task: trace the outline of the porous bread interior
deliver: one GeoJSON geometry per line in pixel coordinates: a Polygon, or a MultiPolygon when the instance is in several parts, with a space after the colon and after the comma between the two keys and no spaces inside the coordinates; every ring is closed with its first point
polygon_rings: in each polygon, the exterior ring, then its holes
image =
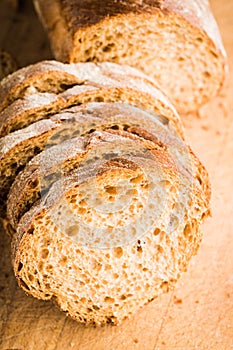
{"type": "Polygon", "coordinates": [[[7,149],[5,153],[3,152],[0,154],[1,158],[0,186],[1,189],[0,194],[0,207],[1,205],[0,215],[4,215],[6,203],[5,203],[9,189],[14,180],[15,176],[24,168],[25,164],[42,150],[50,138],[56,128],[56,123],[52,127],[52,122],[46,131],[46,126],[44,129],[37,132],[32,135],[25,133],[24,139],[17,142],[17,135],[12,135],[16,137],[7,136],[1,140],[2,152],[4,149],[4,141],[7,149]],[[13,147],[8,148],[11,144],[13,147]],[[12,139],[10,142],[10,138],[12,139]]]}
{"type": "MultiPolygon", "coordinates": [[[[49,118],[56,113],[62,113],[67,108],[71,106],[84,104],[92,102],[100,102],[112,103],[117,101],[119,103],[128,103],[134,106],[158,113],[162,114],[166,111],[163,107],[158,105],[152,96],[140,94],[136,91],[132,90],[131,91],[126,89],[121,91],[119,88],[99,88],[98,90],[90,86],[90,91],[83,92],[70,96],[68,100],[62,98],[62,94],[53,102],[40,107],[37,110],[37,106],[31,109],[24,108],[19,114],[13,115],[9,120],[4,120],[4,113],[6,110],[2,112],[1,132],[1,136],[4,136],[10,133],[28,126],[33,123],[40,120],[49,118]]],[[[171,123],[175,131],[180,132],[180,123],[175,123],[171,119],[171,123]]]]}
{"type": "MultiPolygon", "coordinates": [[[[43,121],[39,121],[31,125],[24,129],[17,131],[2,139],[9,148],[8,152],[2,156],[2,160],[4,192],[4,200],[14,177],[18,172],[18,165],[20,165],[20,171],[27,162],[31,157],[31,153],[27,156],[27,152],[33,146],[39,153],[44,149],[61,143],[66,140],[76,136],[91,133],[96,130],[115,129],[121,131],[129,131],[128,135],[135,134],[144,139],[150,140],[158,146],[160,141],[165,140],[167,145],[170,141],[175,148],[175,141],[173,133],[177,134],[169,123],[168,119],[156,114],[152,114],[131,105],[118,103],[114,104],[106,104],[98,102],[84,105],[85,106],[74,106],[50,117],[45,123],[52,122],[56,123],[51,130],[47,131],[49,135],[44,134],[44,138],[41,139],[40,132],[32,138],[27,140],[27,135],[31,136],[29,130],[39,130],[39,124],[43,125],[43,121]],[[20,135],[24,138],[24,144],[15,142],[11,145],[10,141],[11,137],[14,141],[19,139],[20,135]],[[29,147],[23,147],[29,141],[29,147]],[[38,145],[40,138],[42,142],[38,145]],[[150,128],[150,133],[146,131],[150,128]],[[16,165],[12,169],[12,164],[16,165]],[[138,128],[133,127],[138,125],[138,128]],[[168,138],[168,131],[170,134],[168,138]]],[[[14,204],[10,204],[8,208],[15,208],[14,204]]],[[[26,208],[31,202],[26,200],[26,208]]]]}
{"type": "MultiPolygon", "coordinates": [[[[57,116],[51,117],[51,126],[49,130],[49,126],[46,134],[45,130],[40,130],[40,125],[44,128],[43,120],[30,125],[26,128],[12,133],[1,139],[3,146],[4,144],[6,149],[1,155],[1,168],[2,168],[0,180],[1,192],[1,199],[4,210],[5,208],[5,200],[11,185],[13,182],[14,178],[18,173],[32,157],[32,156],[46,148],[56,145],[70,138],[74,137],[83,133],[83,127],[85,127],[86,133],[95,131],[94,130],[87,118],[83,124],[79,123],[79,116],[81,119],[82,113],[82,108],[73,110],[81,113],[76,115],[72,113],[72,109],[66,111],[68,114],[58,114],[57,116]],[[69,125],[69,118],[73,124],[74,125],[69,125]],[[34,135],[30,135],[32,131],[34,135]],[[52,119],[55,123],[52,124],[52,119]]],[[[98,128],[101,129],[112,128],[116,125],[118,129],[122,129],[126,126],[124,120],[123,122],[113,123],[109,125],[107,117],[104,123],[99,122],[98,128]]],[[[134,107],[125,106],[126,111],[126,121],[127,119],[127,113],[132,113],[131,109],[134,107]]],[[[146,112],[138,110],[136,111],[142,114],[147,116],[146,112]]],[[[153,115],[154,124],[156,124],[156,116],[153,115]]],[[[123,105],[118,105],[118,108],[124,109],[123,105]]],[[[50,120],[46,120],[45,123],[49,123],[50,120]]],[[[147,117],[152,117],[149,113],[147,117]]],[[[4,211],[0,214],[4,216],[4,211]]],[[[109,110],[107,114],[112,113],[109,110]]],[[[92,105],[94,110],[95,105],[92,105]]],[[[96,107],[98,110],[98,105],[96,107]]]]}
{"type": "MultiPolygon", "coordinates": [[[[57,98],[53,97],[53,101],[45,103],[44,105],[38,107],[35,101],[34,107],[29,106],[24,102],[23,98],[32,94],[32,99],[38,92],[39,96],[43,90],[48,94],[54,93],[55,86],[46,85],[43,87],[44,81],[40,82],[39,88],[35,85],[27,87],[27,82],[24,89],[18,96],[16,101],[11,104],[1,113],[0,132],[2,136],[19,129],[25,127],[38,120],[48,118],[59,111],[73,105],[77,105],[92,102],[113,102],[128,103],[141,108],[152,111],[161,115],[166,116],[175,131],[181,135],[183,134],[180,119],[174,111],[160,100],[156,98],[156,93],[154,87],[150,86],[145,82],[141,82],[137,81],[137,77],[129,78],[130,83],[127,84],[112,80],[112,86],[98,86],[98,88],[90,84],[78,83],[72,88],[68,85],[63,86],[63,92],[59,94],[59,79],[57,85],[57,98]],[[13,110],[18,107],[21,99],[22,101],[22,107],[19,113],[13,110]],[[136,78],[136,82],[132,83],[136,78]],[[138,85],[136,89],[135,83],[138,85]],[[10,117],[5,116],[10,114],[10,117]]],[[[56,81],[54,76],[54,85],[56,81]]],[[[51,77],[49,81],[53,79],[51,77]]]]}
{"type": "MultiPolygon", "coordinates": [[[[172,180],[166,182],[167,196],[167,208],[163,212],[161,220],[146,235],[127,246],[119,246],[107,249],[90,249],[75,242],[72,230],[68,232],[70,236],[59,230],[57,226],[51,218],[49,211],[42,205],[35,215],[29,212],[22,218],[19,228],[24,234],[16,252],[14,268],[19,284],[27,293],[39,298],[47,300],[52,299],[56,301],[60,307],[73,318],[82,322],[98,324],[111,323],[117,323],[134,312],[141,306],[159,295],[162,291],[166,290],[174,284],[184,270],[191,256],[196,253],[201,237],[199,229],[203,207],[197,209],[196,194],[193,192],[192,201],[185,211],[184,221],[177,216],[182,209],[182,198],[176,203],[176,193],[178,189],[172,180]],[[169,224],[173,225],[173,229],[169,230],[169,224]]],[[[133,181],[138,175],[138,171],[130,171],[126,169],[115,171],[114,177],[115,181],[126,178],[130,187],[133,182],[135,201],[137,205],[141,182],[133,181]]],[[[81,217],[86,215],[86,208],[83,196],[78,196],[77,185],[70,188],[67,192],[67,198],[78,204],[77,211],[81,217]]],[[[110,200],[114,200],[115,192],[108,186],[112,183],[111,168],[99,177],[100,182],[105,190],[104,196],[110,200]]],[[[56,194],[56,185],[53,190],[56,194]]],[[[150,220],[154,221],[154,215],[150,220]]],[[[91,215],[87,217],[91,219],[91,215]]]]}
{"type": "MultiPolygon", "coordinates": [[[[164,149],[156,143],[147,140],[139,136],[131,134],[127,132],[122,132],[124,126],[117,123],[117,130],[114,130],[115,124],[112,129],[107,129],[107,132],[93,132],[83,138],[72,138],[71,131],[68,137],[68,141],[64,141],[62,134],[58,134],[54,142],[58,142],[55,145],[42,151],[39,155],[33,158],[19,174],[15,179],[12,185],[8,196],[7,205],[7,215],[12,226],[15,230],[19,221],[23,214],[30,209],[33,204],[41,197],[41,192],[45,193],[54,181],[78,167],[84,158],[89,153],[93,153],[94,149],[100,147],[102,142],[102,147],[106,147],[106,155],[112,142],[113,152],[122,148],[121,153],[124,154],[124,146],[129,153],[129,145],[127,140],[135,141],[131,147],[131,151],[136,151],[139,142],[141,149],[164,149]]],[[[89,156],[88,162],[94,162],[89,156]]],[[[96,158],[96,152],[91,156],[96,158]]],[[[105,155],[102,152],[103,160],[105,155]]]]}
{"type": "Polygon", "coordinates": [[[146,14],[134,16],[135,15],[119,15],[112,18],[107,18],[101,22],[95,25],[77,30],[74,37],[74,44],[69,57],[70,62],[101,61],[109,61],[122,64],[130,65],[139,69],[150,76],[152,76],[161,88],[169,97],[179,111],[186,112],[191,111],[202,105],[215,95],[219,90],[224,79],[224,63],[219,57],[220,54],[213,44],[204,33],[200,31],[192,25],[187,25],[187,22],[179,16],[164,16],[160,13],[156,14],[155,11],[152,15],[146,14]]]}
{"type": "MultiPolygon", "coordinates": [[[[77,83],[82,83],[82,80],[61,70],[56,70],[54,71],[50,71],[46,73],[42,72],[41,74],[36,74],[27,79],[25,83],[24,81],[12,88],[10,90],[4,99],[0,103],[0,111],[4,110],[8,106],[16,100],[25,96],[25,95],[32,94],[39,92],[42,93],[44,92],[57,93],[61,92],[77,83]]],[[[1,83],[1,88],[4,89],[4,85],[5,81],[3,80],[1,83]]],[[[13,73],[14,75],[21,73],[20,70],[13,73]]],[[[6,80],[11,78],[11,76],[6,76],[6,80]]],[[[27,68],[23,68],[23,70],[27,68]]]]}

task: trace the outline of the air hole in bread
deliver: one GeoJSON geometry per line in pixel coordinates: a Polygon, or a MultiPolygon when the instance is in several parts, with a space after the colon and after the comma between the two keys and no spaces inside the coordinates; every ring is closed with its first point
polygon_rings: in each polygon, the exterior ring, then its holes
{"type": "Polygon", "coordinates": [[[23,267],[23,263],[21,261],[18,265],[18,270],[17,268],[18,272],[20,272],[23,267]]]}
{"type": "Polygon", "coordinates": [[[29,274],[28,277],[29,281],[32,282],[33,282],[35,278],[34,277],[32,274],[29,274]]]}
{"type": "Polygon", "coordinates": [[[142,182],[144,177],[142,176],[144,175],[138,175],[138,176],[131,179],[130,178],[130,183],[138,184],[142,182]]]}
{"type": "Polygon", "coordinates": [[[34,227],[32,227],[26,232],[31,235],[34,233],[34,227]]]}
{"type": "Polygon", "coordinates": [[[117,188],[113,186],[105,186],[104,188],[106,192],[112,195],[116,195],[117,193],[117,188]]]}
{"type": "Polygon", "coordinates": [[[169,290],[169,285],[167,281],[163,281],[165,282],[162,282],[160,286],[161,290],[165,291],[163,292],[168,292],[169,290]]]}
{"type": "Polygon", "coordinates": [[[49,265],[46,265],[46,271],[50,273],[53,271],[53,266],[51,264],[47,264],[49,265]]]}
{"type": "Polygon", "coordinates": [[[210,78],[211,77],[211,73],[207,71],[204,71],[203,75],[207,78],[210,78]]]}
{"type": "Polygon", "coordinates": [[[116,247],[118,248],[114,248],[114,254],[117,258],[121,258],[123,255],[123,249],[120,247],[116,247]]]}
{"type": "Polygon", "coordinates": [[[59,264],[62,265],[66,265],[68,260],[67,256],[63,256],[59,261],[59,264]]]}
{"type": "Polygon", "coordinates": [[[112,128],[111,129],[115,130],[119,130],[119,126],[118,125],[114,125],[110,127],[112,128]]]}
{"type": "Polygon", "coordinates": [[[32,181],[30,185],[32,189],[36,188],[39,184],[39,180],[38,179],[34,179],[36,180],[32,181]]]}
{"type": "Polygon", "coordinates": [[[92,308],[95,310],[99,310],[100,308],[96,305],[92,305],[92,308]]]}
{"type": "Polygon", "coordinates": [[[86,133],[89,134],[90,134],[96,131],[96,130],[97,129],[93,128],[91,129],[86,133]]]}
{"type": "Polygon", "coordinates": [[[104,52],[108,52],[112,51],[112,48],[116,45],[113,43],[109,43],[109,44],[103,47],[102,50],[104,52]]]}
{"type": "Polygon", "coordinates": [[[40,153],[41,152],[41,148],[37,146],[35,146],[33,151],[34,155],[36,155],[40,153]]]}
{"type": "Polygon", "coordinates": [[[130,126],[126,124],[123,125],[123,130],[126,131],[128,130],[130,126]]]}
{"type": "Polygon", "coordinates": [[[89,49],[86,49],[85,51],[85,55],[90,55],[91,51],[90,47],[89,49]]]}
{"type": "Polygon", "coordinates": [[[192,233],[195,232],[194,227],[191,226],[190,223],[187,223],[184,229],[184,235],[186,238],[187,239],[188,237],[189,242],[192,242],[193,238],[193,237],[192,233]]]}
{"type": "Polygon", "coordinates": [[[49,254],[49,250],[46,248],[44,249],[43,249],[41,253],[41,257],[42,259],[46,259],[47,258],[49,254]]]}
{"type": "Polygon", "coordinates": [[[98,96],[94,98],[94,101],[97,102],[104,102],[104,97],[100,96],[98,96]]]}
{"type": "Polygon", "coordinates": [[[25,283],[20,277],[19,282],[22,288],[28,290],[29,292],[30,289],[26,283],[25,283]]]}
{"type": "Polygon", "coordinates": [[[158,253],[162,254],[164,251],[163,247],[160,245],[158,245],[157,248],[158,253]]]}
{"type": "Polygon", "coordinates": [[[115,299],[108,296],[106,296],[104,300],[105,302],[110,303],[114,303],[115,301],[115,299]]]}
{"type": "Polygon", "coordinates": [[[70,84],[66,84],[62,83],[61,85],[60,83],[60,89],[63,91],[65,91],[74,87],[78,85],[84,85],[82,84],[76,84],[78,83],[70,84]]]}

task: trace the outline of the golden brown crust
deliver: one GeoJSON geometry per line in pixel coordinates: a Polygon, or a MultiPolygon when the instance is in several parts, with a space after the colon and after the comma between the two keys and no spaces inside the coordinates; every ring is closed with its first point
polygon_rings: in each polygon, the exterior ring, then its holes
{"type": "MultiPolygon", "coordinates": [[[[76,129],[79,130],[79,135],[88,134],[90,129],[93,133],[96,130],[107,130],[113,134],[116,127],[116,132],[123,137],[130,137],[136,141],[139,138],[144,141],[144,146],[150,148],[158,147],[165,150],[169,147],[177,146],[175,137],[170,133],[166,118],[150,114],[132,106],[116,103],[91,103],[85,105],[73,107],[51,117],[52,121],[57,122],[61,121],[65,126],[67,123],[67,132],[61,135],[61,139],[59,139],[59,128],[62,134],[63,126],[57,128],[56,147],[49,148],[35,157],[31,161],[15,180],[8,197],[8,216],[13,227],[16,228],[18,221],[19,212],[25,206],[28,210],[27,202],[33,204],[32,200],[35,190],[31,185],[36,182],[37,186],[41,186],[42,178],[57,171],[68,172],[70,171],[69,163],[74,162],[74,166],[77,166],[77,161],[85,149],[84,145],[80,145],[86,142],[81,139],[63,143],[64,137],[71,138],[76,129]],[[121,131],[125,129],[127,132],[121,131]]],[[[90,148],[93,144],[93,137],[91,137],[86,146],[91,142],[90,148]]],[[[34,201],[38,198],[38,194],[33,200],[34,201]]]]}
{"type": "Polygon", "coordinates": [[[51,1],[38,0],[34,0],[41,17],[49,31],[51,30],[50,25],[52,24],[52,20],[46,20],[47,13],[57,8],[59,15],[63,15],[65,17],[62,17],[67,28],[71,33],[72,39],[78,29],[88,27],[115,16],[119,16],[133,14],[146,14],[152,15],[155,13],[168,16],[176,14],[184,18],[189,23],[196,27],[208,35],[224,56],[226,55],[219,33],[216,23],[211,11],[208,0],[193,0],[185,1],[185,3],[181,0],[176,1],[172,0],[147,0],[137,1],[131,0],[127,1],[121,0],[117,1],[111,0],[104,1],[103,5],[97,0],[58,0],[50,2],[51,1]]]}
{"type": "MultiPolygon", "coordinates": [[[[111,270],[123,263],[118,257],[115,261],[114,254],[114,248],[110,248],[106,250],[91,250],[84,247],[80,246],[78,242],[73,242],[66,238],[64,234],[60,234],[54,233],[54,239],[48,232],[40,239],[38,233],[42,218],[48,218],[49,223],[49,211],[60,199],[69,194],[78,193],[74,190],[79,183],[76,171],[71,176],[64,179],[62,187],[59,181],[55,183],[48,195],[44,200],[40,201],[21,219],[17,233],[14,237],[12,243],[12,255],[14,271],[19,284],[27,293],[35,297],[49,300],[54,297],[61,309],[66,311],[72,318],[90,324],[90,323],[103,324],[107,322],[109,314],[100,308],[95,312],[87,315],[84,319],[78,316],[84,312],[76,306],[74,310],[71,306],[73,296],[67,294],[65,288],[61,285],[58,290],[55,285],[64,279],[63,274],[58,281],[49,280],[54,287],[48,289],[44,287],[39,291],[32,282],[33,288],[27,277],[27,266],[26,254],[28,254],[28,247],[34,246],[37,239],[42,242],[55,240],[54,247],[48,258],[48,263],[55,264],[56,259],[60,256],[57,244],[62,245],[62,254],[67,254],[66,256],[78,259],[77,251],[85,261],[86,256],[89,262],[94,257],[97,259],[102,256],[104,266],[111,262],[111,270]],[[108,260],[104,257],[108,255],[108,260]]],[[[138,270],[134,268],[138,262],[139,256],[133,256],[134,252],[148,252],[147,260],[151,255],[150,264],[154,265],[157,258],[160,263],[158,273],[150,266],[152,275],[157,277],[151,279],[153,288],[152,292],[147,292],[134,301],[134,305],[130,304],[130,308],[122,308],[119,314],[115,314],[116,310],[113,313],[114,317],[111,323],[116,324],[122,320],[122,315],[129,316],[128,311],[135,311],[138,307],[159,294],[163,291],[162,285],[165,284],[168,288],[173,286],[181,272],[186,270],[187,265],[192,255],[196,254],[201,238],[199,230],[199,225],[205,215],[208,215],[208,204],[200,195],[200,189],[198,182],[194,182],[190,199],[185,210],[185,221],[180,228],[172,232],[172,240],[169,238],[171,233],[163,232],[158,228],[158,235],[162,241],[164,236],[166,236],[166,243],[160,251],[157,250],[158,244],[153,238],[153,232],[149,232],[140,239],[147,243],[142,249],[138,242],[133,243],[128,247],[124,247],[120,248],[126,258],[128,264],[134,266],[132,272],[138,270]],[[162,266],[163,258],[159,260],[163,255],[165,246],[171,248],[165,248],[172,251],[167,259],[174,260],[175,267],[170,272],[167,263],[162,266]]],[[[171,178],[174,186],[178,186],[175,180],[176,176],[173,165],[169,158],[161,157],[157,154],[160,160],[160,163],[166,173],[165,177],[171,178]]],[[[82,277],[88,272],[85,263],[79,265],[80,270],[71,273],[67,272],[69,283],[72,284],[73,273],[77,273],[77,278],[81,278],[79,273],[82,269],[82,277]]],[[[109,272],[108,286],[108,290],[103,292],[111,294],[115,287],[116,282],[110,279],[111,273],[109,272]]],[[[114,166],[118,166],[116,161],[104,168],[101,174],[107,177],[107,172],[114,166]]],[[[83,179],[88,180],[89,176],[98,176],[93,167],[94,173],[90,167],[85,175],[83,179]]],[[[128,169],[137,170],[129,164],[124,164],[123,160],[119,159],[119,169],[124,166],[128,169]]],[[[197,171],[196,165],[201,168],[201,164],[194,161],[193,176],[197,171]]],[[[78,304],[79,294],[83,288],[82,287],[76,292],[75,300],[78,304]]],[[[38,257],[34,262],[33,269],[38,267],[38,257]]],[[[101,285],[102,278],[98,275],[98,283],[101,285]]],[[[122,274],[121,278],[123,283],[125,279],[122,274]]],[[[99,302],[103,306],[100,295],[99,302]]],[[[90,282],[90,288],[95,288],[90,282]]],[[[146,160],[142,159],[141,166],[146,160]]],[[[127,272],[128,267],[124,270],[127,272]]],[[[131,285],[132,290],[135,288],[131,285]]],[[[95,270],[91,272],[95,274],[95,270]]],[[[150,162],[148,166],[150,169],[150,162]]]]}
{"type": "Polygon", "coordinates": [[[105,95],[112,94],[115,99],[110,99],[113,102],[118,99],[153,110],[157,113],[164,115],[170,120],[175,130],[182,135],[183,132],[179,116],[172,105],[158,87],[155,81],[136,69],[125,66],[120,66],[110,63],[101,63],[97,64],[91,63],[64,64],[56,61],[43,61],[19,70],[13,74],[5,78],[0,84],[0,111],[9,105],[9,107],[0,114],[2,121],[2,127],[5,128],[4,120],[9,118],[9,113],[17,113],[17,104],[19,104],[21,110],[33,109],[34,102],[37,109],[36,97],[33,103],[33,95],[39,97],[39,92],[46,92],[51,94],[51,100],[48,96],[48,108],[55,98],[54,112],[60,106],[64,108],[72,104],[83,102],[77,99],[79,94],[82,99],[82,92],[84,97],[89,92],[95,94],[95,90],[100,90],[100,95],[105,95]],[[13,102],[19,99],[23,100],[14,104],[13,102]],[[24,97],[29,100],[29,104],[24,99],[24,97]],[[52,94],[57,94],[57,101],[55,96],[52,94]]]}
{"type": "MultiPolygon", "coordinates": [[[[127,64],[138,68],[157,79],[170,98],[175,104],[179,111],[186,112],[194,110],[205,103],[219,92],[223,85],[227,70],[226,55],[216,23],[207,0],[180,1],[168,0],[154,1],[150,0],[134,1],[120,1],[108,0],[101,3],[97,0],[58,0],[54,1],[34,0],[39,15],[49,35],[52,48],[56,58],[64,62],[92,61],[96,62],[110,61],[127,64]],[[177,64],[173,68],[188,77],[188,83],[184,79],[182,83],[173,83],[179,79],[179,74],[171,80],[160,77],[160,69],[156,68],[157,62],[153,56],[154,50],[158,45],[162,48],[167,46],[167,51],[170,51],[166,36],[170,36],[170,42],[176,47],[175,56],[172,60],[177,60],[177,64]],[[155,33],[147,40],[152,40],[153,49],[149,52],[148,45],[143,43],[147,35],[146,30],[148,34],[155,33]],[[212,65],[206,67],[201,58],[206,55],[208,60],[212,65]],[[165,28],[169,28],[165,37],[156,34],[165,28]],[[196,68],[200,64],[201,68],[192,74],[192,63],[196,68]],[[141,46],[141,55],[133,53],[132,46],[138,51],[141,46]],[[144,22],[148,23],[148,28],[143,27],[144,22]],[[184,53],[180,54],[180,47],[183,47],[184,53]],[[118,31],[123,38],[118,40],[118,31]],[[132,36],[131,31],[139,34],[132,36]],[[127,36],[124,43],[124,31],[127,36]],[[124,49],[129,43],[128,51],[124,49]],[[158,22],[158,29],[154,24],[158,22]],[[190,72],[186,72],[189,65],[190,72]],[[200,82],[196,85],[196,79],[200,82]],[[172,84],[172,88],[166,87],[172,84]],[[191,95],[196,95],[192,99],[191,95]]],[[[166,56],[167,64],[161,73],[170,75],[169,64],[170,56],[164,53],[158,60],[158,68],[166,56]]]]}
{"type": "Polygon", "coordinates": [[[24,95],[26,88],[32,89],[32,92],[29,89],[29,93],[35,92],[37,89],[42,92],[47,88],[50,87],[50,92],[53,92],[53,88],[55,92],[62,91],[59,85],[63,83],[71,84],[80,83],[80,79],[78,78],[76,73],[72,66],[73,65],[64,65],[63,63],[53,60],[49,61],[44,61],[34,64],[28,66],[20,69],[4,78],[0,83],[0,112],[8,105],[18,98],[22,98],[22,94],[24,95]]]}

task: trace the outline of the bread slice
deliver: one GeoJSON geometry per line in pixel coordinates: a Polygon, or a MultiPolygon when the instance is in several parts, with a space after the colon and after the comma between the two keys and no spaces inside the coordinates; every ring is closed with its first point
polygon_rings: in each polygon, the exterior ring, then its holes
{"type": "Polygon", "coordinates": [[[25,96],[24,98],[15,100],[15,101],[3,110],[0,114],[0,137],[5,136],[12,132],[22,129],[39,120],[48,118],[49,115],[54,112],[55,114],[58,109],[62,99],[59,95],[54,94],[44,92],[46,93],[37,93],[25,96]]]}
{"type": "MultiPolygon", "coordinates": [[[[90,105],[72,107],[60,113],[53,115],[50,119],[40,120],[23,129],[14,132],[0,139],[0,157],[1,163],[0,168],[1,172],[0,179],[0,189],[1,215],[4,216],[5,203],[7,195],[16,175],[17,175],[34,155],[39,153],[44,149],[59,144],[67,139],[80,135],[88,133],[93,130],[104,129],[115,126],[127,129],[130,126],[138,127],[140,126],[146,130],[150,128],[155,135],[158,134],[158,139],[162,140],[167,138],[168,128],[172,134],[176,132],[173,128],[173,124],[171,125],[168,118],[153,114],[148,113],[140,109],[130,105],[118,104],[109,104],[95,103],[90,105]]],[[[133,131],[137,134],[137,129],[133,131]]],[[[150,137],[148,132],[147,138],[150,137]]],[[[179,124],[177,126],[179,130],[179,124]]]]}
{"type": "Polygon", "coordinates": [[[203,1],[196,0],[178,1],[173,0],[153,1],[148,0],[138,1],[119,1],[109,0],[105,1],[89,0],[78,1],[68,0],[64,1],[60,0],[49,1],[43,0],[34,0],[35,7],[44,26],[47,30],[50,40],[52,49],[56,59],[65,62],[83,62],[90,61],[99,62],[110,61],[135,67],[154,78],[162,89],[174,103],[178,110],[182,112],[194,111],[218,93],[223,84],[226,71],[226,56],[217,26],[207,0],[203,1]]]}
{"type": "Polygon", "coordinates": [[[54,61],[44,61],[31,65],[21,69],[6,77],[0,82],[0,112],[6,107],[19,98],[23,98],[25,95],[30,94],[37,92],[47,92],[56,93],[65,89],[69,86],[80,82],[75,73],[70,65],[63,65],[62,63],[54,61]]]}
{"type": "Polygon", "coordinates": [[[197,251],[201,238],[199,226],[209,211],[209,204],[200,184],[205,178],[196,179],[196,173],[200,173],[195,162],[186,163],[186,168],[178,167],[175,160],[165,154],[164,149],[150,149],[130,138],[114,135],[110,143],[111,147],[92,144],[93,150],[91,159],[89,154],[82,161],[82,166],[72,172],[69,176],[62,177],[52,184],[49,190],[21,219],[12,242],[12,252],[14,271],[19,284],[26,293],[40,299],[55,301],[61,309],[73,318],[86,324],[93,323],[98,325],[108,323],[116,324],[134,312],[140,307],[174,285],[191,258],[197,251]]]}
{"type": "MultiPolygon", "coordinates": [[[[104,160],[110,149],[114,152],[116,136],[117,134],[119,141],[124,144],[118,146],[119,149],[124,147],[125,138],[135,141],[133,150],[136,151],[138,141],[144,148],[153,149],[164,149],[164,157],[166,153],[166,148],[155,142],[147,140],[142,137],[123,131],[112,129],[107,129],[108,132],[103,131],[93,132],[84,137],[72,138],[55,146],[46,149],[30,161],[25,168],[16,178],[11,188],[7,203],[7,215],[9,222],[15,231],[20,219],[32,206],[35,202],[47,193],[54,182],[68,174],[75,168],[83,168],[82,160],[88,156],[88,162],[92,163],[96,156],[93,152],[94,148],[98,153],[98,148],[102,146],[102,151],[101,155],[104,160]],[[113,146],[110,144],[114,141],[113,146]]],[[[121,127],[119,122],[118,127],[121,127]]]]}
{"type": "Polygon", "coordinates": [[[130,89],[130,84],[125,88],[121,86],[117,83],[113,86],[109,87],[101,86],[97,87],[89,85],[76,85],[63,93],[58,94],[46,93],[38,93],[26,96],[22,99],[18,99],[0,113],[0,136],[4,136],[12,132],[27,126],[39,120],[49,118],[54,114],[62,111],[70,106],[83,104],[90,101],[125,102],[146,109],[150,110],[156,113],[162,113],[167,115],[167,121],[178,133],[182,134],[182,127],[179,119],[176,113],[168,108],[166,110],[155,97],[155,94],[146,95],[141,89],[139,85],[137,89],[130,89]]]}
{"type": "MultiPolygon", "coordinates": [[[[101,102],[126,102],[131,103],[167,116],[175,125],[179,125],[179,118],[174,108],[162,92],[154,81],[139,71],[130,67],[105,62],[100,64],[88,63],[66,64],[54,61],[43,61],[36,64],[23,68],[3,79],[0,83],[0,111],[1,111],[18,99],[23,99],[29,95],[38,95],[38,103],[41,107],[40,97],[39,93],[58,94],[63,100],[63,105],[64,108],[73,104],[81,103],[84,96],[90,91],[90,97],[86,97],[86,102],[95,100],[101,102]]],[[[29,115],[33,112],[33,102],[37,109],[36,97],[29,104],[23,100],[22,107],[17,106],[16,112],[22,108],[22,114],[15,118],[11,124],[27,125],[27,112],[24,114],[24,110],[28,105],[29,115]]],[[[35,110],[34,119],[38,113],[38,118],[41,118],[40,110],[35,110]]],[[[2,120],[8,119],[9,113],[5,117],[3,112],[0,116],[2,120]]],[[[13,106],[10,113],[15,114],[13,106]]],[[[59,104],[55,104],[55,109],[59,108],[59,104]]],[[[51,108],[49,101],[47,106],[51,108]]],[[[29,118],[29,122],[34,118],[29,118]]]]}
{"type": "Polygon", "coordinates": [[[48,143],[49,139],[58,127],[59,125],[54,122],[50,120],[44,120],[36,123],[32,125],[27,128],[17,131],[0,139],[0,216],[5,216],[5,204],[8,192],[13,181],[15,177],[30,159],[41,151],[45,146],[48,143]]]}
{"type": "MultiPolygon", "coordinates": [[[[116,103],[89,103],[85,105],[71,107],[51,117],[50,121],[56,123],[51,125],[52,130],[48,129],[47,134],[43,132],[43,144],[40,145],[40,151],[45,149],[45,152],[43,152],[33,159],[19,175],[11,189],[8,202],[8,215],[11,220],[11,224],[15,228],[17,224],[13,218],[19,216],[17,208],[19,202],[24,212],[28,205],[31,201],[30,196],[34,198],[34,193],[31,193],[30,186],[33,187],[34,180],[40,187],[40,178],[41,174],[53,172],[54,164],[59,160],[68,158],[69,159],[77,153],[76,146],[72,152],[72,144],[66,143],[65,146],[69,150],[68,154],[62,142],[71,139],[76,136],[85,135],[93,132],[97,130],[104,130],[109,129],[127,131],[140,136],[147,140],[154,142],[154,144],[166,147],[170,145],[174,146],[178,143],[176,134],[166,117],[149,113],[131,105],[116,103]],[[39,172],[36,179],[32,180],[30,174],[35,168],[39,172]],[[42,168],[43,164],[47,164],[49,159],[50,169],[46,166],[44,170],[42,168]],[[53,145],[59,146],[54,149],[53,145]]],[[[11,134],[1,140],[6,140],[11,135],[16,134],[20,141],[19,135],[25,138],[23,145],[18,153],[18,144],[15,144],[9,149],[12,154],[16,153],[18,158],[26,152],[22,149],[28,142],[33,142],[34,146],[38,144],[38,139],[42,139],[40,133],[34,135],[31,141],[26,137],[28,129],[33,130],[38,128],[38,124],[41,125],[47,120],[41,120],[22,130],[11,134]]],[[[4,183],[5,192],[9,191],[9,187],[17,172],[8,173],[8,186],[4,183]]],[[[9,151],[3,155],[8,162],[15,161],[14,156],[9,155],[9,151]]],[[[17,160],[22,166],[22,161],[17,160]]],[[[29,161],[29,157],[24,159],[29,161]]],[[[2,160],[3,168],[5,167],[2,160]]],[[[4,195],[3,201],[6,199],[4,195]]],[[[11,167],[8,164],[7,168],[11,167]]]]}

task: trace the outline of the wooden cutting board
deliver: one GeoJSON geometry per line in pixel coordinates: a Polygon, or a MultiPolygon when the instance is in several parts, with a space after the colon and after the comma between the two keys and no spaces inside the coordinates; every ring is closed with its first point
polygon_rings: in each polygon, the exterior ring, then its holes
{"type": "MultiPolygon", "coordinates": [[[[92,328],[83,326],[68,318],[49,302],[39,301],[27,296],[17,287],[12,271],[10,261],[10,241],[0,229],[0,350],[67,350],[71,349],[86,350],[141,350],[206,349],[227,350],[233,348],[233,177],[233,20],[233,0],[212,0],[212,7],[218,21],[229,58],[230,70],[228,85],[222,95],[200,110],[198,116],[191,115],[185,118],[186,135],[188,140],[209,171],[212,185],[212,201],[213,217],[203,226],[204,238],[198,255],[192,259],[188,272],[183,275],[175,290],[164,295],[143,308],[129,320],[117,327],[92,328]]],[[[47,58],[52,58],[46,36],[37,19],[30,0],[20,1],[21,7],[16,11],[14,0],[0,0],[0,46],[12,53],[18,61],[20,67],[47,58]]]]}

